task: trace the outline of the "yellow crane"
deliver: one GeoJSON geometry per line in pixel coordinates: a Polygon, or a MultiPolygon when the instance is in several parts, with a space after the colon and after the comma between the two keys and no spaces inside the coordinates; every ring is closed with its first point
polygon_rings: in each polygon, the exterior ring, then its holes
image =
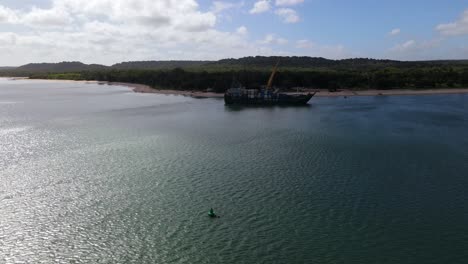
{"type": "Polygon", "coordinates": [[[277,69],[279,65],[280,60],[278,59],[277,63],[273,69],[272,73],[270,77],[266,88],[267,90],[272,88],[273,81],[274,79],[275,74],[276,76],[277,69]]]}

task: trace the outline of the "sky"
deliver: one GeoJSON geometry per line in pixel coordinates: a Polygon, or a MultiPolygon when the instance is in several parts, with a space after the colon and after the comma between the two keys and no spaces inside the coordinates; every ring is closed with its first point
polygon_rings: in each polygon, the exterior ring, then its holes
{"type": "Polygon", "coordinates": [[[468,0],[398,0],[386,1],[364,0],[247,0],[241,1],[171,0],[0,0],[0,66],[17,66],[33,62],[79,61],[109,65],[124,61],[147,60],[213,60],[251,56],[307,56],[339,59],[360,57],[369,58],[407,60],[468,59],[468,0]]]}

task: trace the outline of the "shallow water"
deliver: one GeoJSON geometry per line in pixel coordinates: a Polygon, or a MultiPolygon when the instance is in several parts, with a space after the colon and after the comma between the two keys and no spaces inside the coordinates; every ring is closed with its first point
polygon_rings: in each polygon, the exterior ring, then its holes
{"type": "Polygon", "coordinates": [[[69,82],[13,81],[1,79],[0,87],[0,263],[24,262],[29,263],[158,263],[465,263],[468,255],[468,95],[398,96],[385,97],[313,98],[309,107],[237,108],[226,107],[220,99],[193,99],[188,97],[132,93],[129,88],[69,82]],[[206,214],[211,206],[222,218],[210,220],[206,214]]]}

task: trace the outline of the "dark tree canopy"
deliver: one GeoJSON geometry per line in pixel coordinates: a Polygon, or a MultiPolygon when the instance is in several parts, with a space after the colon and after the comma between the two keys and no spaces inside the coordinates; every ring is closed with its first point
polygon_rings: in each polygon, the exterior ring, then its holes
{"type": "Polygon", "coordinates": [[[0,76],[23,76],[33,78],[85,80],[138,83],[161,89],[200,90],[212,89],[218,92],[222,92],[229,88],[233,79],[240,81],[246,87],[256,88],[266,84],[272,68],[279,61],[279,71],[273,83],[277,87],[286,89],[296,87],[334,89],[392,89],[397,88],[402,89],[468,87],[468,60],[448,61],[405,61],[379,60],[363,58],[339,60],[330,60],[322,58],[302,57],[264,57],[258,56],[235,59],[225,59],[217,61],[147,61],[119,63],[112,66],[96,65],[89,65],[78,62],[73,62],[30,64],[15,68],[0,68],[0,76]]]}

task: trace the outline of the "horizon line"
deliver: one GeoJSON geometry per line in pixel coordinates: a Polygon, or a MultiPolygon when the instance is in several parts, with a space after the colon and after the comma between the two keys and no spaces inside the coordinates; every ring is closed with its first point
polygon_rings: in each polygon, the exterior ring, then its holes
{"type": "Polygon", "coordinates": [[[199,60],[191,59],[187,60],[179,59],[170,59],[158,60],[154,59],[146,60],[133,60],[117,62],[112,64],[89,63],[85,62],[76,60],[67,60],[51,62],[31,62],[15,66],[13,65],[0,65],[0,68],[16,68],[32,64],[49,64],[72,63],[81,63],[85,65],[96,65],[110,67],[121,63],[136,62],[218,62],[224,60],[237,60],[247,58],[254,58],[258,57],[271,58],[304,58],[323,59],[333,61],[340,61],[357,59],[376,60],[383,61],[406,62],[426,62],[449,61],[468,61],[468,58],[464,59],[438,59],[416,60],[402,60],[386,58],[359,57],[352,57],[340,59],[330,59],[325,57],[309,56],[286,56],[276,55],[270,56],[258,55],[253,56],[247,56],[235,58],[231,57],[228,57],[216,60],[199,60]]]}

